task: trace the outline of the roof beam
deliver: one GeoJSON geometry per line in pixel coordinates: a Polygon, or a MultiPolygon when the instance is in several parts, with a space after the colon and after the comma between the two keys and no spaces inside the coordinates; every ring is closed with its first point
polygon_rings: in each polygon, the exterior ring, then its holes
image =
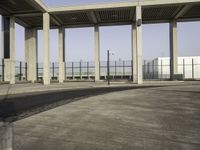
{"type": "Polygon", "coordinates": [[[20,25],[24,27],[31,27],[31,25],[26,23],[20,19],[15,17],[15,22],[20,25]]]}
{"type": "Polygon", "coordinates": [[[193,5],[185,5],[176,15],[174,18],[175,19],[177,19],[184,15],[192,6],[193,5]]]}
{"type": "Polygon", "coordinates": [[[42,16],[42,13],[21,13],[19,14],[14,14],[15,17],[28,17],[31,16],[29,17],[36,16],[42,16]]]}
{"type": "Polygon", "coordinates": [[[145,0],[147,1],[142,1],[138,3],[143,6],[158,5],[163,5],[176,4],[180,4],[195,3],[199,3],[200,1],[198,0],[164,0],[166,1],[162,0],[145,0]]]}
{"type": "Polygon", "coordinates": [[[98,23],[97,18],[94,12],[95,11],[90,11],[89,14],[89,16],[91,20],[94,24],[97,24],[98,23]]]}
{"type": "Polygon", "coordinates": [[[27,2],[35,8],[38,9],[43,12],[47,12],[48,11],[48,7],[40,0],[26,0],[27,2]]]}
{"type": "Polygon", "coordinates": [[[56,19],[58,18],[54,15],[51,15],[51,19],[50,17],[51,21],[53,21],[57,26],[61,26],[62,23],[61,23],[60,19],[56,19]]]}
{"type": "Polygon", "coordinates": [[[77,11],[92,10],[107,9],[120,8],[131,7],[136,6],[137,3],[135,2],[122,2],[120,3],[106,3],[98,4],[86,5],[74,6],[58,7],[53,8],[49,8],[49,13],[55,13],[64,12],[77,11]]]}
{"type": "Polygon", "coordinates": [[[4,14],[1,15],[7,15],[11,14],[11,10],[4,6],[0,5],[0,10],[2,10],[4,14]]]}

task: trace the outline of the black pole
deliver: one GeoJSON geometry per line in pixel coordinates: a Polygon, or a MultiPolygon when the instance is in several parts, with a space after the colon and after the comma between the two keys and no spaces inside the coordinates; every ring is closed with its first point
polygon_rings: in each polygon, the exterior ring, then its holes
{"type": "Polygon", "coordinates": [[[52,63],[52,67],[53,77],[53,81],[54,79],[54,73],[55,75],[54,68],[54,63],[52,63]]]}
{"type": "Polygon", "coordinates": [[[72,62],[72,79],[74,79],[74,62],[72,62]]]}
{"type": "Polygon", "coordinates": [[[125,61],[123,61],[123,79],[125,79],[125,61]]]}
{"type": "Polygon", "coordinates": [[[28,78],[27,73],[28,75],[27,70],[27,61],[25,64],[25,77],[27,82],[28,80],[28,78]]]}
{"type": "Polygon", "coordinates": [[[194,59],[192,59],[192,79],[194,79],[194,59]]]}
{"type": "Polygon", "coordinates": [[[19,78],[21,82],[22,79],[22,62],[20,60],[20,77],[19,78]]]}
{"type": "Polygon", "coordinates": [[[110,53],[108,49],[107,54],[107,77],[108,85],[110,85],[110,63],[109,65],[110,57],[110,53]]]}
{"type": "Polygon", "coordinates": [[[82,65],[81,60],[79,65],[80,73],[79,71],[80,74],[80,80],[82,80],[82,65]]]}
{"type": "Polygon", "coordinates": [[[39,69],[38,71],[39,67],[38,69],[39,65],[38,67],[38,62],[36,62],[36,69],[37,81],[39,80],[39,69]]]}
{"type": "Polygon", "coordinates": [[[115,60],[115,80],[117,76],[117,62],[115,60]]]}
{"type": "Polygon", "coordinates": [[[87,62],[87,74],[89,80],[89,62],[87,62]]]}
{"type": "Polygon", "coordinates": [[[4,58],[2,61],[2,81],[4,81],[4,58]]]}

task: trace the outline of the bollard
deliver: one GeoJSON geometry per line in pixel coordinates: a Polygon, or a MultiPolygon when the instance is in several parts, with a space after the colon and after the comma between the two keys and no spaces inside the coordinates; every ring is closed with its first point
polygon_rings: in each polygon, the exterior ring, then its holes
{"type": "Polygon", "coordinates": [[[12,123],[4,122],[0,122],[0,150],[13,150],[13,125],[12,123]]]}

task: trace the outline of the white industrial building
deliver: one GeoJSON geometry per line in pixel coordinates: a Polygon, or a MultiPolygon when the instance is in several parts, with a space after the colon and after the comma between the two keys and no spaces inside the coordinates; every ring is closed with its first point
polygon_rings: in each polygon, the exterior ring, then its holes
{"type": "MultiPolygon", "coordinates": [[[[144,76],[146,76],[146,78],[159,79],[166,79],[170,78],[170,58],[168,57],[160,57],[144,64],[144,76]]],[[[192,57],[192,56],[190,57],[178,57],[178,75],[183,77],[185,79],[200,79],[200,56],[196,56],[192,57]]]]}

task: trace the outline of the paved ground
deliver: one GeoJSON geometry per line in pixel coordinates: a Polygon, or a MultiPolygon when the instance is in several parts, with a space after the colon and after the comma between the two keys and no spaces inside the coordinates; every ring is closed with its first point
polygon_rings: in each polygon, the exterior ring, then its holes
{"type": "Polygon", "coordinates": [[[129,89],[129,90],[106,93],[96,96],[80,99],[64,105],[16,122],[14,124],[14,146],[15,150],[200,150],[200,84],[197,82],[193,83],[189,82],[178,86],[157,87],[142,89],[129,89]]]}
{"type": "MultiPolygon", "coordinates": [[[[73,89],[94,88],[92,87],[106,87],[108,83],[104,82],[100,82],[96,83],[92,82],[66,82],[62,84],[56,83],[50,84],[52,85],[44,86],[44,85],[40,83],[36,83],[32,84],[33,83],[19,84],[12,85],[6,84],[0,84],[0,95],[9,95],[14,94],[35,92],[50,91],[60,90],[73,89]]],[[[164,81],[147,81],[141,86],[158,85],[170,85],[183,84],[185,83],[177,81],[172,82],[164,81]]],[[[117,82],[113,83],[112,81],[111,86],[137,86],[139,85],[135,85],[130,82],[120,82],[122,83],[117,82]]]]}

